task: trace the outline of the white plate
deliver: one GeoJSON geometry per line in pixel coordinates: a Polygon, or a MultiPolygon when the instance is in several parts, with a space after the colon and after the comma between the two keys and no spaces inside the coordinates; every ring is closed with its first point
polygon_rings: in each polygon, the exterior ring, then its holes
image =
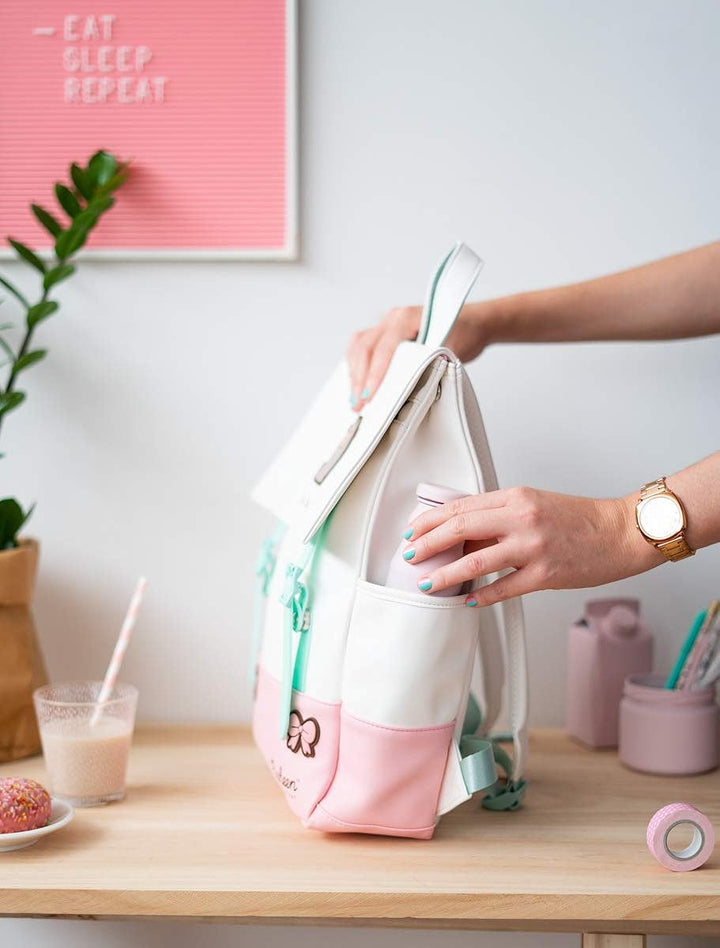
{"type": "Polygon", "coordinates": [[[51,801],[51,811],[48,823],[44,826],[36,829],[18,832],[6,833],[0,833],[0,853],[26,848],[36,843],[40,838],[61,828],[71,821],[74,815],[74,810],[70,804],[53,797],[51,801]]]}

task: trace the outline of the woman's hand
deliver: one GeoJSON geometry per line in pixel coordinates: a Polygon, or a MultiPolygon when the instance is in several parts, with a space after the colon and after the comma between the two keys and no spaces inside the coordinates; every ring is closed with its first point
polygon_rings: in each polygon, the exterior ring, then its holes
{"type": "Polygon", "coordinates": [[[452,563],[420,577],[418,585],[423,592],[434,593],[450,586],[509,569],[514,571],[469,594],[466,601],[468,606],[484,606],[541,589],[585,588],[611,582],[642,572],[665,561],[665,557],[644,540],[635,526],[634,511],[637,497],[603,500],[564,495],[522,487],[474,495],[443,505],[416,518],[409,526],[411,531],[406,553],[413,564],[421,564],[427,557],[465,541],[464,556],[452,563]]]}
{"type": "MultiPolygon", "coordinates": [[[[358,412],[372,398],[383,378],[397,346],[402,342],[417,339],[423,310],[421,306],[407,306],[391,309],[377,326],[357,333],[353,336],[346,354],[351,376],[351,405],[358,412]]],[[[491,318],[494,308],[490,302],[468,304],[464,306],[445,344],[463,361],[467,362],[479,355],[491,339],[491,318]]]]}

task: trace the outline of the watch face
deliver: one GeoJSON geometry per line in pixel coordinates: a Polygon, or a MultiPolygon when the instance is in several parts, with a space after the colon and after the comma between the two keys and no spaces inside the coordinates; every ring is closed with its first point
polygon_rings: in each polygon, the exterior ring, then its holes
{"type": "Polygon", "coordinates": [[[665,495],[650,498],[644,501],[638,506],[637,513],[638,524],[645,535],[654,540],[665,540],[677,534],[683,527],[683,515],[681,506],[675,498],[665,495]]]}

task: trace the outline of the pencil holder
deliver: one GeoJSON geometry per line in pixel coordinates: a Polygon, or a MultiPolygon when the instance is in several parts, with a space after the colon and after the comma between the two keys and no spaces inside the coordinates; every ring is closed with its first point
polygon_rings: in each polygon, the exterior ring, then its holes
{"type": "Polygon", "coordinates": [[[665,675],[635,674],[626,678],[620,707],[619,756],[622,763],[635,770],[662,775],[686,775],[710,771],[718,767],[718,706],[715,699],[715,686],[694,691],[664,688],[665,675]]]}

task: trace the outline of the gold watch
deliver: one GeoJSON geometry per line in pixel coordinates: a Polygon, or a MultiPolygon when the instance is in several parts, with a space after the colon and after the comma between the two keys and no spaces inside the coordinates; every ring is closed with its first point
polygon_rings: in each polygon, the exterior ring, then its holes
{"type": "Polygon", "coordinates": [[[664,476],[642,486],[640,493],[640,499],[635,508],[637,528],[647,541],[666,556],[668,560],[678,561],[695,554],[685,538],[687,523],[686,512],[680,499],[666,485],[664,476]]]}

